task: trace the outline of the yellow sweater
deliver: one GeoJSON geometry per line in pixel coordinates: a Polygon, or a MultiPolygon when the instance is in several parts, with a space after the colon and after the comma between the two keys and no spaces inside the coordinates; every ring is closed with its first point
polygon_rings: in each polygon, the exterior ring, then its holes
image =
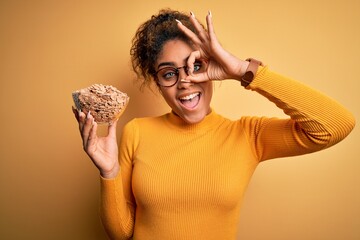
{"type": "Polygon", "coordinates": [[[136,119],[132,120],[124,127],[120,143],[120,157],[121,173],[114,179],[101,179],[101,218],[108,235],[113,239],[129,239],[132,235],[135,240],[168,240],[226,240],[235,239],[241,203],[247,185],[257,165],[263,160],[303,154],[321,150],[337,143],[349,134],[355,123],[353,116],[341,106],[327,97],[297,82],[272,72],[265,67],[260,69],[254,81],[247,87],[268,98],[289,115],[291,119],[244,117],[236,121],[229,120],[212,111],[202,122],[190,126],[172,113],[157,117],[136,119]]]}

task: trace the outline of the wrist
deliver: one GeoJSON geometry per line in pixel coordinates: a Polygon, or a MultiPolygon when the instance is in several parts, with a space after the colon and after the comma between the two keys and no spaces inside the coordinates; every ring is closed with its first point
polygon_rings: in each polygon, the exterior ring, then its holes
{"type": "Polygon", "coordinates": [[[120,167],[118,163],[110,170],[101,170],[100,168],[100,174],[102,178],[109,179],[115,178],[118,174],[120,170],[120,167]]]}
{"type": "Polygon", "coordinates": [[[247,69],[248,69],[249,63],[248,61],[240,60],[239,61],[237,69],[234,74],[233,79],[239,81],[241,81],[242,76],[245,74],[247,69]]]}
{"type": "Polygon", "coordinates": [[[259,66],[262,66],[262,62],[252,58],[248,58],[246,61],[249,63],[245,71],[245,73],[243,73],[240,79],[241,85],[246,88],[254,79],[257,73],[259,66]]]}

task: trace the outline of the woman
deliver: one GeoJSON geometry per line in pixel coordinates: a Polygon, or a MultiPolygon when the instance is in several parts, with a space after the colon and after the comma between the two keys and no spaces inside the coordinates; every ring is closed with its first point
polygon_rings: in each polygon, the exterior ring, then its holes
{"type": "Polygon", "coordinates": [[[162,95],[173,111],[162,116],[136,119],[126,124],[123,130],[118,151],[116,139],[116,123],[110,126],[108,137],[99,138],[96,134],[97,126],[90,114],[75,113],[79,120],[79,126],[85,150],[99,170],[101,177],[101,217],[108,235],[114,239],[191,239],[235,239],[241,201],[247,185],[257,165],[262,161],[275,158],[304,154],[324,149],[336,144],[348,135],[354,126],[355,122],[351,114],[337,103],[325,96],[297,82],[275,73],[256,60],[243,61],[232,55],[222,48],[214,34],[211,12],[206,16],[207,30],[198,22],[193,14],[189,15],[170,10],[163,10],[140,26],[134,38],[131,53],[134,70],[143,80],[144,86],[155,82],[162,95]],[[211,80],[235,79],[246,89],[256,91],[267,98],[289,115],[289,119],[244,117],[236,121],[229,120],[217,114],[210,106],[213,85],[211,80]]]}

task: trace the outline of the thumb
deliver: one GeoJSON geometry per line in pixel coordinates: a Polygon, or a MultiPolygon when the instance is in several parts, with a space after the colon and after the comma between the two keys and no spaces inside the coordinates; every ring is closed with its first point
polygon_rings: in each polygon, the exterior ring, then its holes
{"type": "Polygon", "coordinates": [[[204,73],[199,73],[191,75],[186,76],[185,80],[188,81],[195,83],[198,83],[207,81],[211,80],[206,72],[202,72],[204,73]]]}
{"type": "Polygon", "coordinates": [[[117,118],[117,120],[113,121],[115,122],[109,123],[108,130],[108,137],[111,137],[116,138],[116,131],[118,120],[117,118]]]}

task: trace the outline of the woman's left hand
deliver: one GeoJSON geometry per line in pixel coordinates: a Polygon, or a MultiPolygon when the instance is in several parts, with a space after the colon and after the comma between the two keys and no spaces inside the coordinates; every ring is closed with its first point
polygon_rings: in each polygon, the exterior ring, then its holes
{"type": "Polygon", "coordinates": [[[212,21],[212,15],[210,10],[206,18],[207,26],[207,30],[205,30],[195,17],[193,13],[191,13],[190,20],[198,32],[198,34],[194,33],[180,22],[178,21],[178,28],[187,35],[194,45],[197,50],[191,53],[188,59],[189,74],[186,79],[195,82],[201,82],[210,80],[214,80],[235,79],[240,80],[241,76],[245,73],[248,63],[247,61],[242,61],[225,50],[220,44],[215,34],[212,21]],[[207,63],[207,68],[205,72],[194,74],[192,67],[197,59],[207,63]]]}

